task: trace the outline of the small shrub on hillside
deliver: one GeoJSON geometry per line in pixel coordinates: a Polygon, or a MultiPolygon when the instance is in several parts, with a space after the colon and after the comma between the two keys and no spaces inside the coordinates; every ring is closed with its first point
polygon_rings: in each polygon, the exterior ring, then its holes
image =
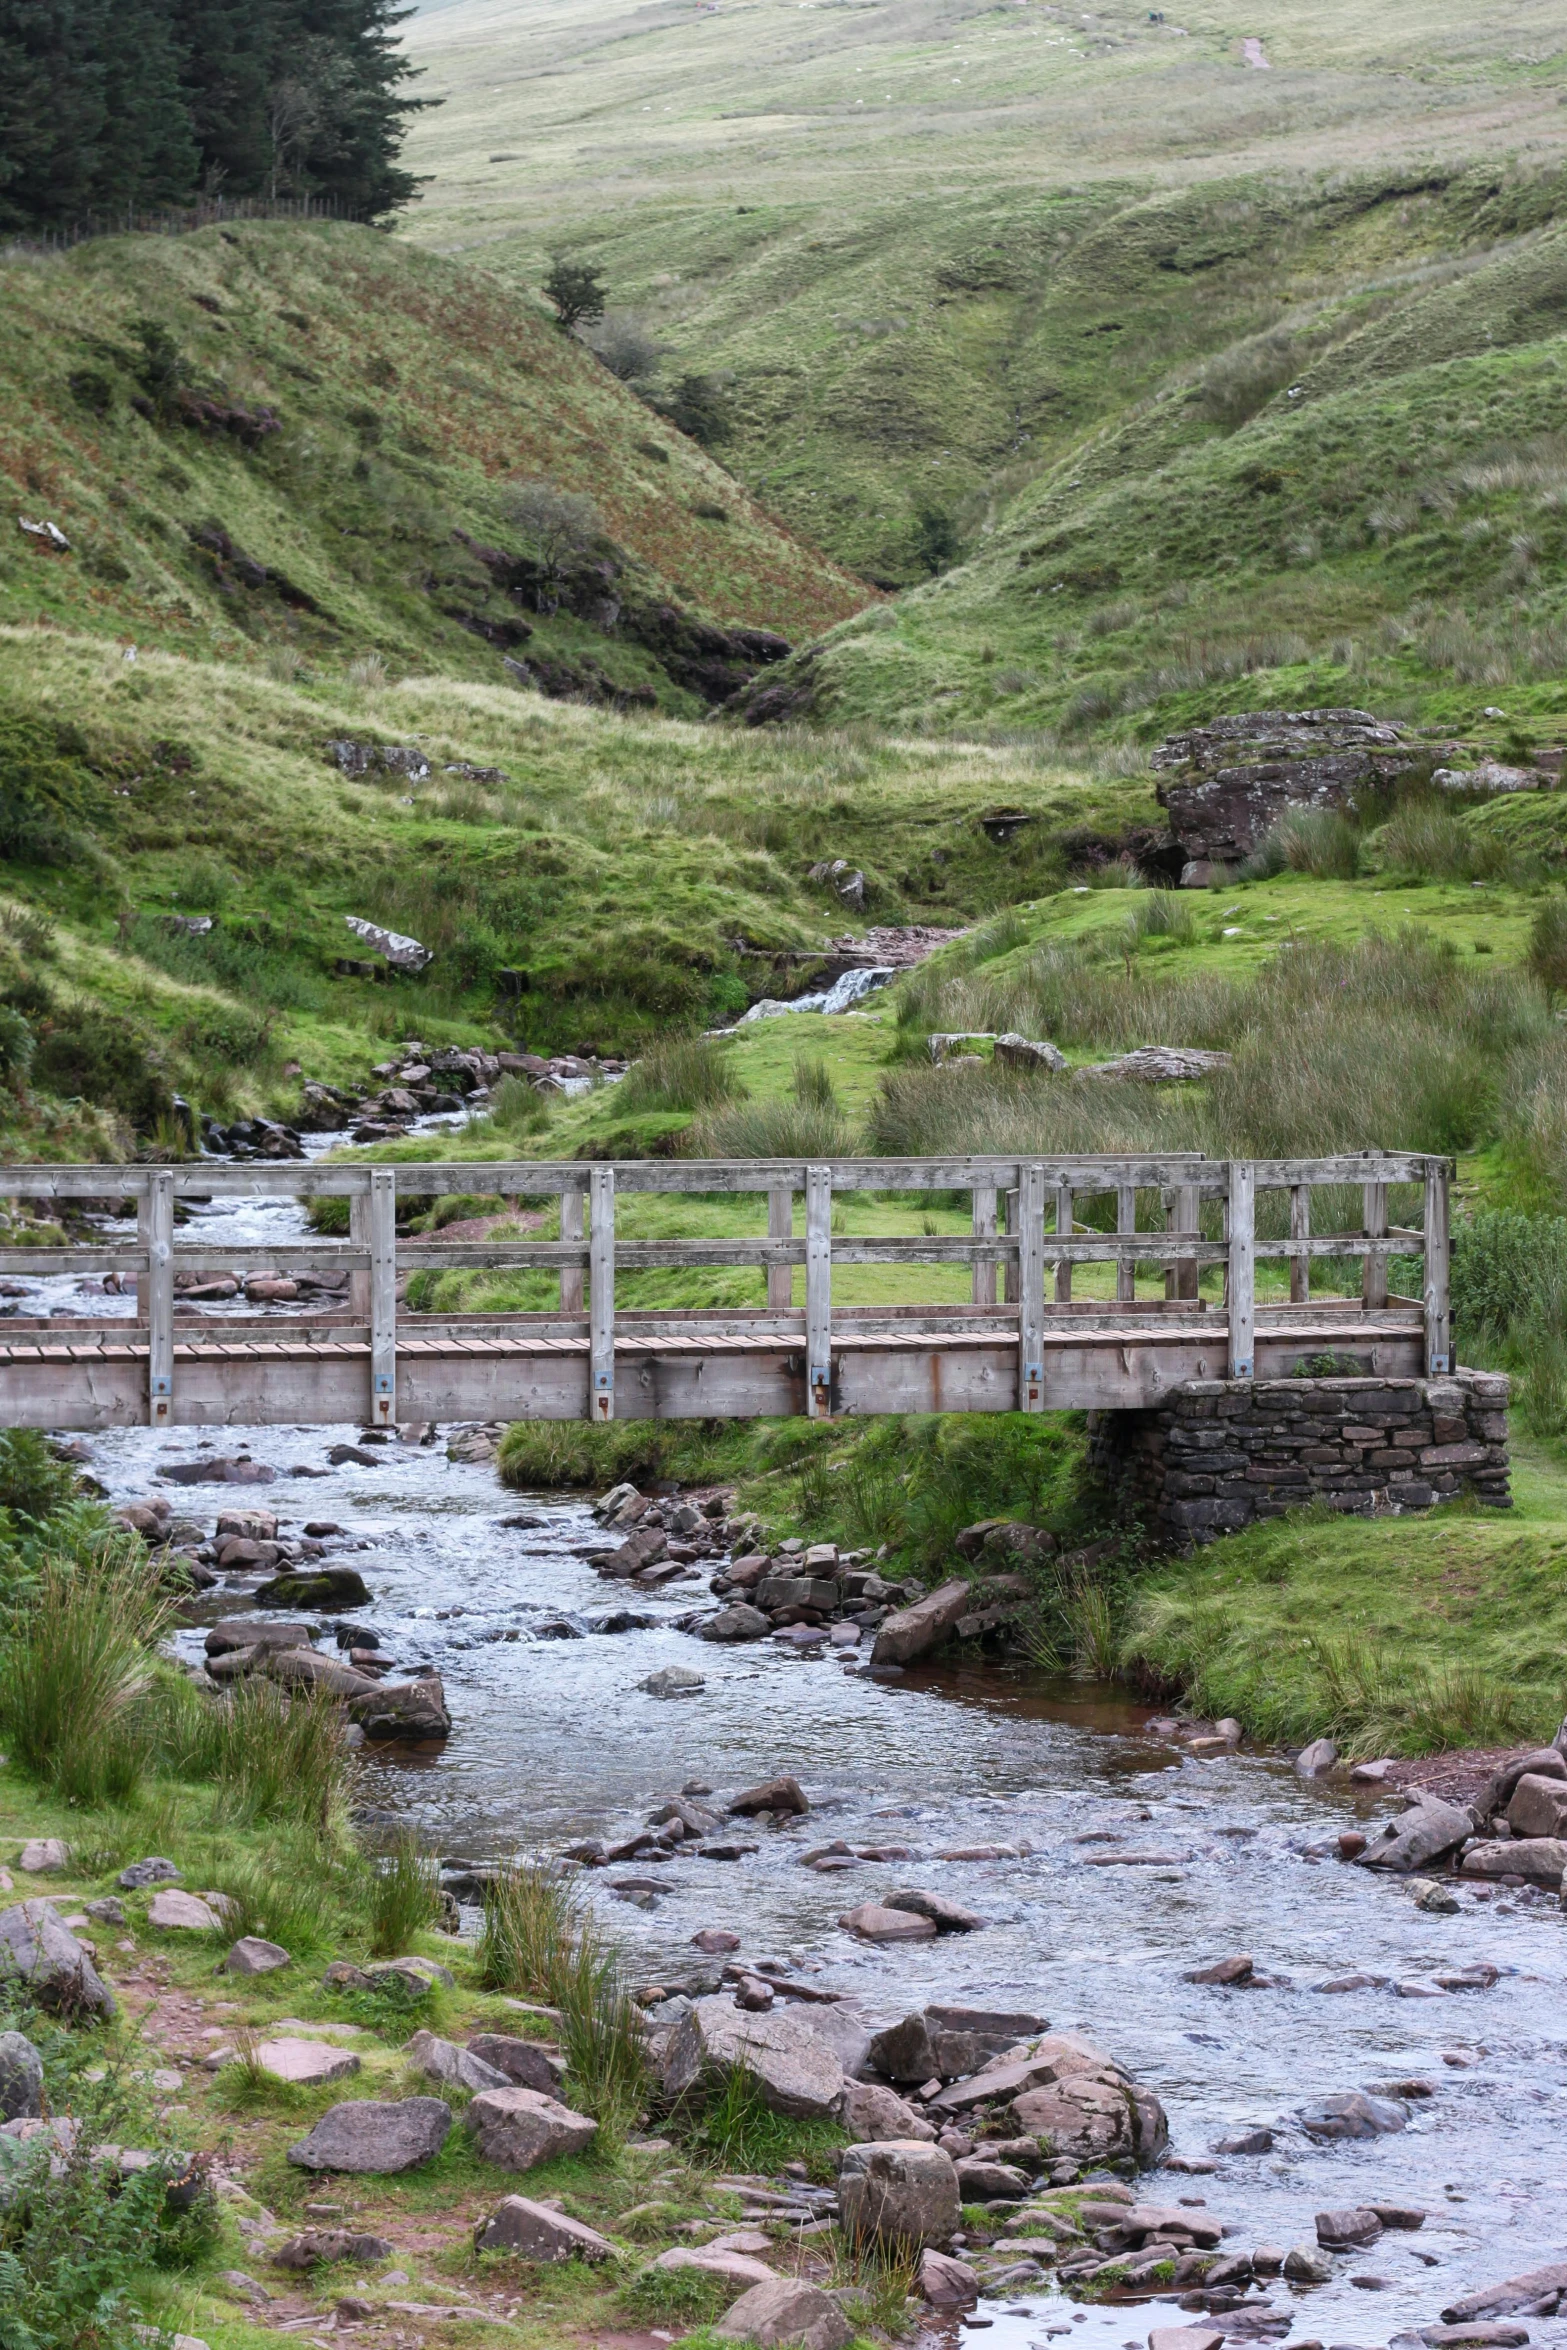
{"type": "Polygon", "coordinates": [[[152,1046],[126,1018],[89,1006],[76,1006],[50,1016],[43,1025],[32,1065],[33,1082],[43,1090],[65,1098],[78,1098],[120,1114],[141,1132],[149,1132],[174,1113],[173,1091],[152,1046]]]}
{"type": "Polygon", "coordinates": [[[700,372],[683,373],[671,391],[651,397],[651,404],[683,433],[703,447],[716,447],[732,439],[734,428],[731,406],[727,395],[711,376],[700,372]]]}
{"type": "Polygon", "coordinates": [[[545,479],[518,480],[509,486],[506,501],[507,518],[527,544],[538,565],[541,580],[537,601],[540,612],[554,609],[551,599],[570,561],[587,553],[603,535],[603,521],[591,496],[563,490],[545,479]]]}
{"type": "Polygon", "coordinates": [[[558,253],[551,256],[551,266],[541,289],[555,311],[558,325],[567,332],[602,319],[608,298],[600,269],[594,265],[576,262],[558,253]]]}
{"type": "Polygon", "coordinates": [[[620,380],[631,384],[655,376],[663,362],[663,348],[642,317],[634,311],[607,311],[596,326],[584,338],[597,357],[620,380]]]}
{"type": "Polygon", "coordinates": [[[81,827],[103,811],[103,792],[90,768],[87,742],[74,727],[12,712],[0,713],[0,857],[20,863],[67,865],[80,852],[81,827]]]}

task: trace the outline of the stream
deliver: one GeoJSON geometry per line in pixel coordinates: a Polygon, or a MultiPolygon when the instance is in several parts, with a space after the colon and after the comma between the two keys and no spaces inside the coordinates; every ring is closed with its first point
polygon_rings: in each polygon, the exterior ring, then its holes
{"type": "MultiPolygon", "coordinates": [[[[757,1850],[730,1862],[687,1856],[596,1871],[588,1881],[639,1982],[715,1982],[689,1944],[704,1926],[737,1930],[744,1958],[815,1970],[880,2024],[936,1998],[1032,2010],[1099,2041],[1164,2101],[1177,2157],[1210,2157],[1213,2140],[1259,2124],[1275,2131],[1274,2151],[1150,2181],[1153,2200],[1199,2199],[1233,2231],[1225,2249],[1312,2244],[1316,2212],[1374,2200],[1425,2206],[1426,2225],[1336,2260],[1329,2284],[1265,2288],[1293,2341],[1368,2349],[1437,2319],[1455,2297],[1567,2255],[1567,1920],[1551,1897],[1463,1888],[1456,1915],[1420,1912],[1405,1889],[1310,1849],[1378,1812],[1376,1795],[1300,1781],[1284,1758],[1243,1752],[1199,1760],[1147,1732],[1151,1711],[1121,1693],[1006,1668],[927,1668],[884,1680],[831,1653],[699,1644],[673,1627],[703,1586],[629,1598],[641,1625],[614,1633],[590,1627],[629,1599],[577,1555],[596,1529],[582,1497],[506,1493],[489,1467],[448,1460],[444,1446],[379,1445],[371,1467],[326,1462],[333,1443],[364,1441],[356,1428],[119,1432],[90,1439],[91,1469],[117,1503],[161,1491],[208,1532],[221,1507],[261,1499],[295,1535],[307,1519],[339,1523],[326,1555],[353,1561],[375,1595],[367,1617],[400,1669],[429,1665],[442,1675],[455,1732],[439,1751],[369,1750],[366,1800],[416,1827],[443,1858],[474,1862],[640,1828],[651,1805],[693,1780],[724,1792],[790,1771],[810,1796],[810,1816],[736,1837],[757,1850]],[[982,1932],[882,1950],[855,1942],[835,1922],[846,1908],[911,1883],[948,1894],[990,1921],[982,1932]],[[1302,2133],[1296,2109],[1327,2094],[1417,2080],[1404,2131],[1365,2142],[1318,2145],[1302,2133]],[[277,1471],[265,1490],[159,1485],[161,1467],[241,1450],[277,1471]],[[802,1853],[840,1838],[852,1845],[903,1845],[911,1857],[823,1875],[799,1866],[802,1853]],[[1226,1989],[1187,1983],[1185,1971],[1246,1951],[1273,1987],[1226,1989]],[[705,1676],[695,1697],[660,1700],[638,1684],[677,1663],[705,1676]],[[1440,1993],[1432,1975],[1484,1960],[1500,1970],[1492,1989],[1440,1993]],[[1327,1994],[1314,1986],[1355,1971],[1388,1978],[1384,1986],[1327,1994]],[[940,1857],[982,1846],[997,1858],[940,1857]]],[[[978,2336],[1013,2350],[1068,2332],[1100,2350],[1141,2350],[1150,2325],[1207,2325],[1167,2297],[1089,2306],[1036,2288],[935,2328],[932,2341],[978,2336]]],[[[293,1205],[227,1204],[202,1239],[286,1239],[300,1225],[293,1205]]],[[[205,1624],[245,1606],[253,1575],[205,1593],[178,1647],[199,1657],[205,1624]]],[[[22,1310],[80,1313],[73,1280],[56,1276],[22,1310]]],[[[1534,2342],[1567,2341],[1567,2318],[1525,2321],[1534,2342]]]]}

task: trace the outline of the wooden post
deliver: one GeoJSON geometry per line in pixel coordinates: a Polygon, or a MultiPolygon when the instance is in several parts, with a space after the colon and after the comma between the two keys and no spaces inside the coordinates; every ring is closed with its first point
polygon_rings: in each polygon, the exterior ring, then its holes
{"type": "MultiPolygon", "coordinates": [[[[367,1250],[371,1248],[371,1214],[368,1181],[366,1177],[366,1187],[351,1194],[349,1200],[349,1238],[354,1247],[367,1250]]],[[[355,1322],[369,1323],[372,1315],[372,1270],[350,1272],[348,1294],[349,1310],[355,1322]]]]}
{"type": "MultiPolygon", "coordinates": [[[[580,1189],[567,1189],[560,1196],[559,1235],[560,1242],[581,1242],[584,1235],[584,1192],[580,1189]]],[[[562,1266],[559,1276],[559,1310],[563,1316],[579,1316],[583,1313],[585,1291],[584,1268],[579,1266],[562,1266]]]]}
{"type": "Polygon", "coordinates": [[[1449,1270],[1449,1166],[1445,1160],[1428,1165],[1425,1183],[1424,1218],[1424,1286],[1426,1376],[1443,1376],[1452,1368],[1451,1351],[1449,1270]]]}
{"type": "Polygon", "coordinates": [[[1045,1313],[1044,1298],[1044,1213],[1045,1183],[1043,1166],[1036,1163],[1021,1166],[1019,1190],[1015,1196],[1017,1227],[1020,1242],[1019,1275],[1020,1309],[1018,1409],[1028,1412],[1044,1410],[1043,1347],[1045,1313]]]}
{"type": "Polygon", "coordinates": [[[1229,1378],[1252,1379],[1255,1365],[1255,1171],[1249,1162],[1231,1162],[1229,1173],[1228,1254],[1227,1294],[1229,1378]]]}
{"type": "MultiPolygon", "coordinates": [[[[1136,1191],[1134,1186],[1120,1185],[1117,1189],[1117,1233],[1121,1236],[1136,1236],[1136,1191]]],[[[1117,1259],[1116,1274],[1116,1300],[1122,1303],[1135,1303],[1136,1261],[1129,1256],[1117,1259]]]]}
{"type": "MultiPolygon", "coordinates": [[[[995,1187],[975,1186],[972,1192],[972,1233],[976,1240],[994,1239],[997,1231],[997,1195],[995,1187]]],[[[990,1306],[996,1303],[995,1263],[975,1263],[972,1269],[971,1298],[975,1305],[990,1306]]]]}
{"type": "MultiPolygon", "coordinates": [[[[1310,1186],[1301,1184],[1290,1187],[1290,1236],[1292,1240],[1309,1240],[1311,1223],[1310,1186]]],[[[1310,1299],[1310,1256],[1302,1253],[1290,1258],[1290,1300],[1292,1304],[1308,1304],[1310,1299]]]]}
{"type": "Polygon", "coordinates": [[[370,1288],[371,1365],[370,1424],[379,1427],[394,1424],[396,1415],[396,1210],[395,1173],[391,1167],[371,1167],[368,1203],[371,1253],[370,1288]]]}
{"type": "Polygon", "coordinates": [[[148,1253],[144,1298],[148,1340],[148,1425],[166,1429],[173,1423],[173,1170],[153,1167],[147,1174],[148,1189],[138,1203],[138,1240],[148,1253]]]}
{"type": "MultiPolygon", "coordinates": [[[[1200,1233],[1200,1192],[1195,1186],[1182,1186],[1175,1191],[1171,1228],[1194,1237],[1200,1233]]],[[[1199,1298],[1200,1268],[1196,1257],[1184,1256],[1175,1260],[1172,1296],[1181,1301],[1195,1301],[1199,1298]]]]}
{"type": "Polygon", "coordinates": [[[807,1415],[813,1419],[830,1417],[832,1405],[831,1289],[832,1275],[831,1227],[832,1201],[831,1168],[813,1165],[806,1168],[806,1245],[807,1415]]]}
{"type": "Polygon", "coordinates": [[[594,1165],[590,1171],[589,1215],[590,1343],[590,1418],[606,1423],[614,1419],[615,1241],[615,1172],[613,1166],[594,1165]]]}
{"type": "MultiPolygon", "coordinates": [[[[793,1235],[793,1187],[772,1187],[768,1194],[768,1238],[790,1240],[793,1235]]],[[[770,1310],[789,1310],[793,1305],[793,1267],[788,1265],[769,1267],[767,1271],[767,1303],[770,1310]]]]}
{"type": "MultiPolygon", "coordinates": [[[[1363,1260],[1362,1287],[1363,1308],[1373,1310],[1386,1306],[1388,1297],[1388,1261],[1386,1255],[1368,1253],[1363,1260]]],[[[1385,1238],[1388,1231],[1387,1187],[1385,1183],[1366,1183],[1363,1187],[1363,1232],[1369,1238],[1385,1238]]]]}
{"type": "MultiPolygon", "coordinates": [[[[1063,1186],[1055,1190],[1055,1228],[1058,1235],[1070,1237],[1074,1230],[1074,1196],[1071,1190],[1063,1186]]],[[[1054,1293],[1057,1304],[1070,1303],[1072,1296],[1072,1266],[1070,1260],[1058,1257],[1055,1266],[1054,1293]]]]}
{"type": "MultiPolygon", "coordinates": [[[[1015,1258],[1008,1258],[1003,1264],[1003,1301],[1010,1306],[1019,1304],[1021,1296],[1021,1273],[1019,1261],[1015,1258]]],[[[1017,1189],[1008,1189],[1004,1196],[1004,1231],[1009,1238],[1017,1238],[1019,1234],[1019,1193],[1017,1189]]]]}

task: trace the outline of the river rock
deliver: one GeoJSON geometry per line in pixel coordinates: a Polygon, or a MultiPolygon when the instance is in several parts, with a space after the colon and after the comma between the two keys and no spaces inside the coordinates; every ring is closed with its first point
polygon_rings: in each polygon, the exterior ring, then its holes
{"type": "Polygon", "coordinates": [[[838,1923],[841,1929],[853,1933],[866,1940],[881,1943],[935,1939],[938,1929],[933,1920],[905,1910],[888,1908],[874,1903],[864,1903],[839,1917],[838,1923]]]}
{"type": "Polygon", "coordinates": [[[1406,2126],[1407,2115],[1402,2105],[1358,2091],[1330,2096],[1298,2111],[1300,2122],[1307,2135],[1319,2141],[1358,2140],[1399,2132],[1406,2126]]]}
{"type": "Polygon", "coordinates": [[[115,1998],[98,1974],[85,1947],[62,1921],[49,1901],[32,1898],[0,1910],[0,1982],[20,1981],[38,2005],[69,2020],[83,2014],[109,2019],[117,2013],[115,1998]]]}
{"type": "Polygon", "coordinates": [[[1515,1838],[1561,1838],[1567,1834],[1567,1772],[1560,1778],[1531,1773],[1520,1776],[1507,1809],[1507,1819],[1515,1838]]]}
{"type": "Polygon", "coordinates": [[[433,1674],[410,1682],[372,1685],[371,1693],[350,1700],[350,1717],[362,1727],[367,1739],[408,1741],[443,1740],[451,1735],[451,1718],[445,1704],[441,1677],[433,1674]]]}
{"type": "Polygon", "coordinates": [[[1273,2130],[1263,2127],[1233,2134],[1213,2142],[1213,2152],[1223,2155],[1261,2155],[1273,2152],[1275,2141],[1273,2130]]]}
{"type": "Polygon", "coordinates": [[[744,2294],[711,2329],[714,2340],[757,2346],[757,2350],[775,2350],[775,2346],[789,2345],[789,2350],[846,2350],[856,2333],[838,2302],[820,2287],[800,2279],[777,2278],[765,2284],[757,2284],[744,2294]]]}
{"type": "Polygon", "coordinates": [[[507,2086],[510,2076],[472,2051],[426,2030],[413,2034],[405,2049],[405,2059],[411,2068],[447,2086],[475,2092],[507,2086]]]}
{"type": "Polygon", "coordinates": [[[1474,1833],[1474,1821],[1469,1811],[1427,1794],[1397,1821],[1386,1824],[1379,1837],[1372,1840],[1356,1865],[1399,1873],[1411,1873],[1444,1856],[1464,1843],[1474,1833]]]}
{"type": "Polygon", "coordinates": [[[697,1636],[706,1641],[720,1643],[739,1643],[766,1637],[772,1630],[770,1619],[758,1609],[746,1603],[737,1602],[721,1609],[698,1628],[697,1636]]]}
{"type": "Polygon", "coordinates": [[[1313,1779],[1329,1772],[1337,1762],[1338,1752],[1335,1740],[1325,1736],[1308,1743],[1295,1757],[1294,1767],[1297,1775],[1304,1779],[1313,1779]]]}
{"type": "Polygon", "coordinates": [[[1283,2275],[1292,2281],[1302,2283],[1325,2283],[1331,2280],[1333,2274],[1332,2263],[1327,2254],[1316,2246],[1301,2245],[1288,2250],[1283,2265],[1283,2275]]]}
{"type": "Polygon", "coordinates": [[[878,1630],[871,1658],[872,1667],[906,1665],[927,1653],[953,1632],[960,1618],[968,1612],[974,1595],[969,1582],[954,1578],[919,1600],[887,1617],[878,1630]]]}
{"type": "Polygon", "coordinates": [[[669,1699],[693,1696],[706,1687],[704,1677],[688,1668],[675,1666],[663,1668],[638,1683],[639,1689],[658,1698],[669,1699]]]}
{"type": "Polygon", "coordinates": [[[704,2071],[743,2069],[755,2075],[767,2104],[774,2111],[802,2118],[829,2117],[835,2112],[845,2089],[842,2062],[804,2017],[788,2011],[754,2015],[742,2013],[723,1995],[697,1999],[675,2027],[664,2055],[662,2077],[664,2095],[672,2101],[691,2091],[704,2071]]]}
{"type": "Polygon", "coordinates": [[[478,2033],[470,2036],[466,2049],[479,2062],[498,2073],[503,2081],[557,2097],[564,2085],[566,2070],[563,2058],[539,2042],[496,2033],[478,2033]]]}
{"type": "Polygon", "coordinates": [[[905,1911],[912,1915],[929,1919],[940,1933],[968,1933],[982,1929],[988,1921],[939,1894],[917,1889],[908,1889],[888,1893],[882,1906],[888,1909],[905,1911]]]}
{"type": "Polygon", "coordinates": [[[134,1863],[121,1870],[116,1880],[121,1889],[135,1891],[179,1880],[183,1872],[172,1860],[159,1856],[153,1856],[134,1863]]]}
{"type": "Polygon", "coordinates": [[[1019,2126],[1039,2141],[1042,2151],[1079,2162],[1106,2162],[1129,2157],[1141,2165],[1151,2165],[1168,2143],[1168,2120],[1161,2103],[1151,2091],[1135,2083],[1107,2058],[1098,2071],[1077,2073],[1048,2085],[1027,2090],[1013,2100],[1011,2111],[1019,2126]]]}
{"type": "Polygon", "coordinates": [[[1509,2278],[1498,2285],[1483,2288],[1462,2298],[1440,2312],[1445,2325],[1457,2325],[1511,2315],[1553,2295],[1567,2292],[1567,2262],[1553,2264],[1509,2278]]]}
{"type": "Polygon", "coordinates": [[[479,2221],[474,2234],[475,2250],[512,2252],[535,2264],[552,2264],[576,2258],[594,2264],[616,2257],[615,2246],[592,2228],[562,2212],[514,2194],[503,2199],[488,2219],[479,2221]]]}
{"type": "Polygon", "coordinates": [[[42,2056],[31,2041],[17,2030],[0,2031],[0,2121],[8,2122],[42,2116],[43,2076],[42,2056]]]}
{"type": "Polygon", "coordinates": [[[214,1660],[234,1652],[254,1651],[265,1647],[304,1648],[309,1646],[313,1636],[311,1626],[303,1622],[283,1620],[271,1623],[251,1619],[232,1618],[210,1629],[203,1645],[211,1672],[214,1660]]]}
{"type": "Polygon", "coordinates": [[[843,2153],[838,2182],[839,2222],[852,2240],[874,2239],[886,2245],[919,2246],[946,2241],[961,2224],[958,2178],[953,2160],[941,2147],[920,2141],[897,2140],[850,2146],[843,2153]]]}
{"type": "Polygon", "coordinates": [[[692,2271],[718,2277],[728,2283],[747,2287],[776,2281],[775,2273],[756,2257],[734,2251],[719,2250],[715,2247],[693,2248],[678,2246],[662,2252],[650,2265],[653,2270],[666,2273],[692,2271]]]}
{"type": "Polygon", "coordinates": [[[597,2123],[546,2094],[521,2086],[487,2089],[474,2098],[465,2118],[482,2157],[505,2169],[523,2172],[546,2160],[584,2151],[596,2135],[597,2123]]]}
{"type": "Polygon", "coordinates": [[[153,1895],[147,1914],[149,1925],[160,1930],[215,1931],[221,1923],[217,1909],[203,1898],[175,1888],[167,1888],[153,1895]]]}
{"type": "Polygon", "coordinates": [[[1375,2210],[1365,2205],[1317,2213],[1315,2222],[1317,2241],[1326,2250],[1342,2250],[1367,2246],[1376,2241],[1383,2231],[1383,2224],[1375,2210]]]}
{"type": "Polygon", "coordinates": [[[1254,1961],[1250,1954],[1236,1954],[1202,1968],[1186,1972],[1183,1979],[1193,1984],[1234,1985],[1248,1983],[1254,1975],[1254,1961]]]}
{"type": "Polygon", "coordinates": [[[921,2085],[938,2075],[932,2038],[923,2013],[915,2013],[874,2035],[869,2046],[868,2059],[874,2069],[891,2080],[921,2085]]]}
{"type": "Polygon", "coordinates": [[[1505,2321],[1477,2321],[1468,2325],[1428,2327],[1420,2330],[1416,2338],[1431,2350],[1519,2350],[1532,2339],[1526,2326],[1505,2321]]]}
{"type": "Polygon", "coordinates": [[[1531,1882],[1559,1889],[1567,1863],[1567,1839],[1539,1836],[1480,1844],[1463,1855],[1459,1872],[1464,1876],[1491,1879],[1512,1875],[1531,1882]]]}
{"type": "Polygon", "coordinates": [[[69,1846],[60,1838],[35,1838],[23,1843],[16,1865],[26,1874],[65,1872],[70,1864],[69,1846]]]}
{"type": "Polygon", "coordinates": [[[979,2297],[980,2281],[976,2271],[964,2261],[927,2246],[922,2253],[918,2274],[918,2288],[923,2299],[933,2308],[944,2310],[968,2309],[976,2305],[979,2297]]]}
{"type": "Polygon", "coordinates": [[[304,1571],[289,1570],[259,1585],[252,1597],[259,1606],[297,1607],[332,1611],[370,1604],[371,1591],[357,1571],[343,1565],[304,1571]]]}
{"type": "Polygon", "coordinates": [[[287,2150],[289,2162],[313,2172],[332,2171],[368,2175],[397,2174],[432,2158],[443,2146],[452,2121],[452,2108],[441,2098],[418,2096],[397,2102],[355,2101],[332,2106],[303,2140],[287,2150]]]}
{"type": "Polygon", "coordinates": [[[345,1699],[354,1699],[380,1693],[380,1686],[374,1678],[333,1657],[323,1655],[312,1648],[294,1649],[267,1648],[260,1653],[257,1666],[269,1677],[288,1687],[320,1688],[330,1695],[345,1699]]]}
{"type": "Polygon", "coordinates": [[[786,1774],[738,1793],[726,1806],[730,1815],[751,1815],[765,1810],[775,1814],[802,1815],[809,1812],[810,1805],[796,1779],[786,1774]]]}
{"type": "Polygon", "coordinates": [[[258,1977],[287,1967],[292,1963],[290,1954],[279,1945],[254,1935],[238,1938],[221,1963],[221,1971],[244,1977],[258,1977]]]}
{"type": "Polygon", "coordinates": [[[1511,1757],[1495,1772],[1475,1806],[1478,1818],[1487,1819],[1507,1809],[1519,1782],[1525,1776],[1536,1776],[1567,1783],[1567,1755],[1556,1746],[1531,1750],[1511,1757]]]}
{"type": "Polygon", "coordinates": [[[1030,2174],[1012,2164],[974,2156],[959,2159],[955,2163],[961,2200],[970,2204],[1019,2198],[1027,2192],[1030,2174]]]}
{"type": "Polygon", "coordinates": [[[935,2128],[892,2090],[879,2084],[850,2080],[846,2084],[841,2121],[853,2140],[863,2143],[898,2141],[934,2142],[937,2134],[935,2128]]]}
{"type": "Polygon", "coordinates": [[[1198,2327],[1167,2327],[1154,2327],[1148,2334],[1148,2350],[1217,2350],[1226,2337],[1217,2329],[1198,2327]]]}

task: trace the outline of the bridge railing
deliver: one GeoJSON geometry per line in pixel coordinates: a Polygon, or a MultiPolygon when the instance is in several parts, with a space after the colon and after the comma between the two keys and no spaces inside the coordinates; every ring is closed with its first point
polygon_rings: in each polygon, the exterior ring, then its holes
{"type": "MultiPolygon", "coordinates": [[[[350,1318],[368,1341],[371,1421],[395,1418],[400,1275],[416,1270],[511,1266],[557,1273],[561,1334],[587,1338],[592,1418],[614,1418],[615,1372],[617,1273],[671,1267],[750,1267],[767,1271],[767,1327],[803,1340],[811,1416],[831,1411],[835,1266],[969,1265],[972,1305],[919,1308],[931,1323],[978,1312],[1017,1330],[1019,1407],[1044,1409],[1044,1335],[1063,1315],[1109,1317],[1128,1327],[1151,1315],[1207,1312],[1198,1290],[1203,1266],[1223,1266],[1228,1375],[1250,1378],[1255,1367],[1258,1263],[1288,1260],[1291,1306],[1310,1306],[1313,1261],[1360,1259],[1362,1307],[1387,1311],[1389,1258],[1423,1258],[1422,1314],[1427,1375],[1450,1369],[1448,1161],[1427,1155],[1370,1152],[1310,1159],[1218,1161],[1197,1154],[893,1159],[583,1162],[292,1162],[0,1168],[0,1197],[33,1201],[135,1201],[137,1240],[0,1250],[0,1273],[134,1274],[147,1355],[151,1423],[170,1423],[178,1273],[324,1271],[348,1275],[350,1318]],[[348,1199],[349,1238],[221,1245],[176,1240],[177,1200],[348,1199]],[[464,1193],[559,1200],[559,1239],[398,1237],[398,1197],[464,1193]],[[716,1196],[759,1193],[769,1198],[767,1237],[629,1239],[616,1233],[616,1199],[641,1194],[716,1196]],[[849,1236],[832,1231],[835,1193],[970,1193],[970,1235],[849,1236]],[[1360,1189],[1360,1229],[1313,1233],[1312,1192],[1360,1189]],[[1074,1267],[1114,1264],[1115,1301],[1073,1299],[1074,1267]],[[1397,1228],[1388,1221],[1390,1187],[1421,1188],[1423,1224],[1397,1228]],[[1258,1236],[1258,1193],[1287,1195],[1288,1237],[1258,1236]],[[1116,1203],[1114,1232],[1081,1223],[1080,1204],[1109,1197],[1116,1203]],[[1165,1268],[1165,1301],[1137,1299],[1137,1266],[1165,1268]],[[1138,1229],[1156,1193],[1165,1229],[1138,1229]],[[804,1310],[793,1307],[794,1269],[804,1266],[804,1310]],[[804,1194],[803,1234],[795,1236],[795,1199],[804,1194]]],[[[701,1316],[636,1314],[638,1335],[660,1320],[689,1326],[701,1316]]],[[[260,1336],[277,1325],[255,1318],[237,1326],[260,1336]]]]}

